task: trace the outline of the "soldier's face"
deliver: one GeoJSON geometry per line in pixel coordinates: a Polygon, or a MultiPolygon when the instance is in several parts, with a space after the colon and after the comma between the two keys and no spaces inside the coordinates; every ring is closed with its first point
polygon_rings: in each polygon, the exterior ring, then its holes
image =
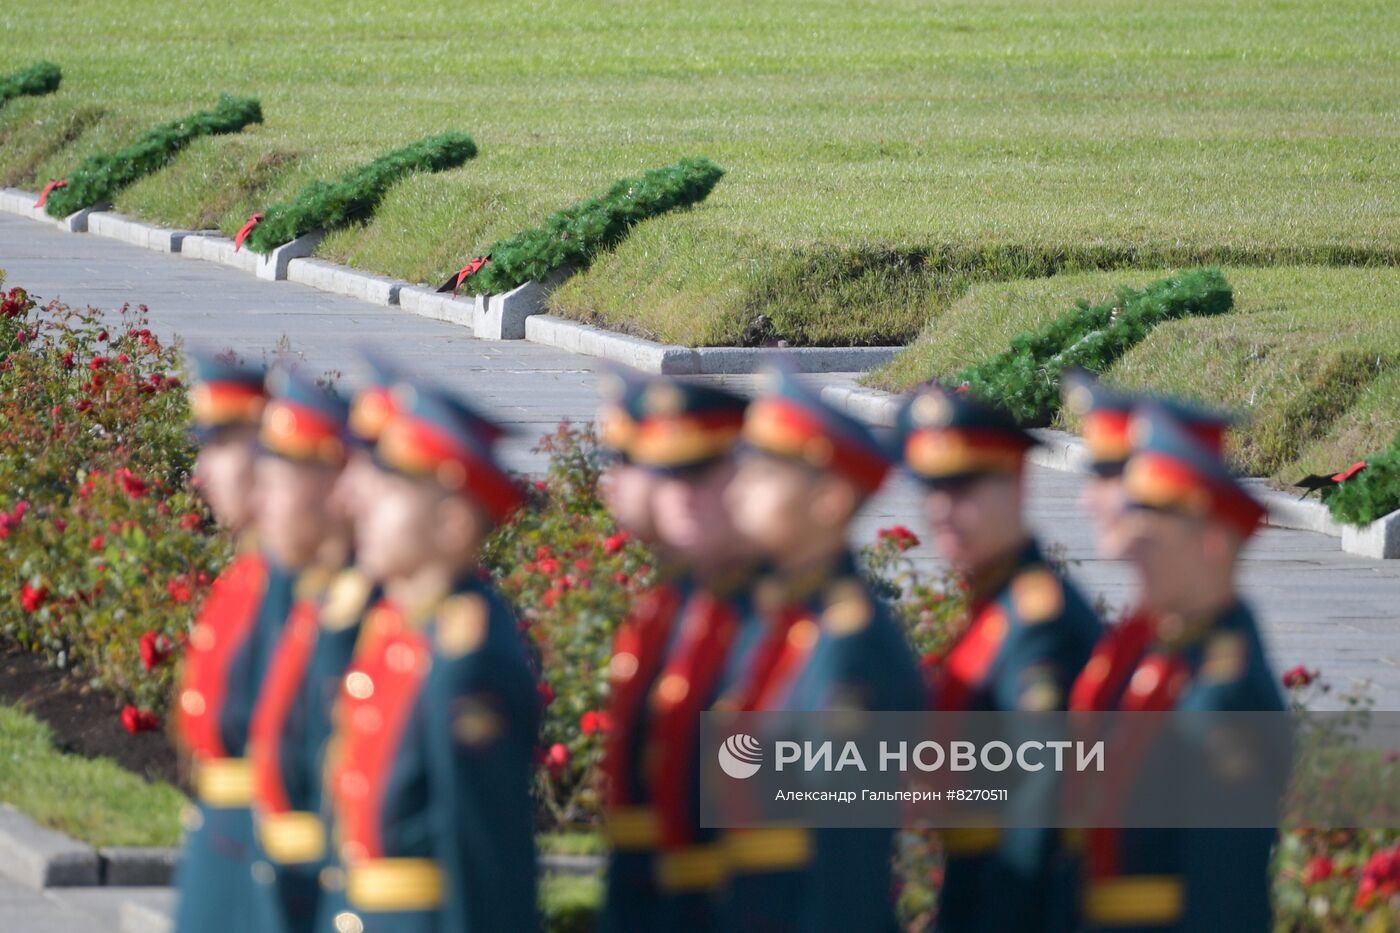
{"type": "Polygon", "coordinates": [[[663,544],[685,558],[700,561],[712,561],[719,557],[741,557],[751,548],[735,526],[725,505],[725,495],[735,476],[733,461],[724,461],[697,474],[680,477],[661,477],[657,483],[653,499],[654,518],[658,536],[663,544]]]}
{"type": "Polygon", "coordinates": [[[799,464],[759,454],[748,454],[739,460],[735,474],[725,492],[723,501],[737,531],[754,545],[761,556],[779,560],[788,555],[806,550],[815,536],[825,536],[843,530],[840,516],[828,515],[831,509],[822,507],[831,496],[824,494],[824,480],[799,464]]]}
{"type": "Polygon", "coordinates": [[[255,463],[256,521],[260,544],[274,560],[286,567],[303,567],[311,562],[335,525],[328,503],[328,493],[335,478],[335,472],[326,466],[296,463],[274,456],[260,456],[255,463]]]}
{"type": "Polygon", "coordinates": [[[996,473],[961,480],[931,489],[925,500],[926,514],[935,549],[947,561],[962,572],[975,572],[1003,558],[1023,541],[1025,534],[1022,517],[1022,496],[1021,477],[1012,474],[996,473]]]}
{"type": "Polygon", "coordinates": [[[654,493],[661,479],[652,472],[622,461],[611,464],[604,472],[600,486],[600,492],[604,502],[618,527],[646,543],[655,543],[658,537],[653,512],[654,493]]]}
{"type": "Polygon", "coordinates": [[[253,520],[255,443],[256,433],[252,428],[225,431],[201,447],[196,458],[194,469],[195,484],[221,527],[236,531],[246,528],[253,520]]]}
{"type": "Polygon", "coordinates": [[[338,519],[353,524],[357,510],[369,501],[368,487],[373,481],[377,469],[371,456],[363,451],[355,451],[351,456],[345,467],[340,473],[333,486],[327,504],[338,519]]]}
{"type": "Polygon", "coordinates": [[[1128,545],[1126,534],[1125,521],[1126,504],[1121,477],[1091,476],[1086,482],[1081,495],[1081,504],[1089,515],[1095,534],[1096,545],[1100,556],[1106,559],[1123,559],[1128,545]]]}
{"type": "Polygon", "coordinates": [[[1135,566],[1140,584],[1140,601],[1145,608],[1157,613],[1182,612],[1194,604],[1204,569],[1206,528],[1205,523],[1196,518],[1153,510],[1134,509],[1127,511],[1123,520],[1126,531],[1126,554],[1135,566]]]}
{"type": "Polygon", "coordinates": [[[376,469],[364,477],[365,501],[355,512],[356,563],[363,571],[376,580],[385,581],[407,577],[435,558],[436,542],[435,518],[442,494],[427,482],[376,469]]]}

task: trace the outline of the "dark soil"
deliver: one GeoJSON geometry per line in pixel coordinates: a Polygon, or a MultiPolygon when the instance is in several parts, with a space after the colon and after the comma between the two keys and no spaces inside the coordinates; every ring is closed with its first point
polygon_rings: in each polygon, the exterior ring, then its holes
{"type": "Polygon", "coordinates": [[[0,703],[20,706],[50,727],[58,750],[91,758],[104,757],[112,759],[124,768],[148,779],[160,779],[189,790],[182,777],[177,754],[168,735],[160,731],[129,734],[122,724],[119,707],[110,695],[93,689],[70,674],[47,664],[42,657],[27,652],[14,642],[0,642],[0,703]]]}

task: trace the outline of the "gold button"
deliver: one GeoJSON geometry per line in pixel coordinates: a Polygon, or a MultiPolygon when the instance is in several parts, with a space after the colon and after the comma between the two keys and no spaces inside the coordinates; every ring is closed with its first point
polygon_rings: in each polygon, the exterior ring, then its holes
{"type": "Polygon", "coordinates": [[[192,628],[189,641],[191,646],[198,651],[206,651],[213,648],[216,640],[213,628],[208,623],[198,623],[192,628]]]}
{"type": "Polygon", "coordinates": [[[611,672],[614,678],[620,681],[626,681],[635,676],[639,667],[639,660],[636,655],[629,652],[620,652],[613,657],[611,663],[611,672]]]}
{"type": "Polygon", "coordinates": [[[362,920],[357,914],[347,911],[342,911],[334,917],[334,927],[338,933],[363,933],[364,926],[362,920]]]}
{"type": "Polygon", "coordinates": [[[1131,689],[1135,694],[1142,695],[1148,694],[1159,684],[1160,674],[1156,667],[1150,666],[1139,669],[1133,676],[1131,680],[1131,689]]]}
{"type": "Polygon", "coordinates": [[[665,703],[674,704],[681,702],[689,692],[690,686],[689,681],[683,675],[672,673],[665,676],[658,686],[658,695],[665,703]]]}
{"type": "Polygon", "coordinates": [[[184,712],[191,716],[202,716],[206,709],[205,699],[200,692],[194,689],[187,689],[181,693],[180,704],[184,712]]]}
{"type": "Polygon", "coordinates": [[[354,671],[347,675],[345,681],[346,691],[354,698],[362,700],[369,698],[373,694],[374,686],[372,679],[362,671],[354,671]]]}

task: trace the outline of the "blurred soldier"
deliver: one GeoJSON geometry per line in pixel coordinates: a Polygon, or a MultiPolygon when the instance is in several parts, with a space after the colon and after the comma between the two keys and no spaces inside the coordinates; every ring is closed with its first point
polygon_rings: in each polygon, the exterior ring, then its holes
{"type": "MultiPolygon", "coordinates": [[[[1239,555],[1266,512],[1229,473],[1216,450],[1205,446],[1167,408],[1147,402],[1132,416],[1132,452],[1123,471],[1126,552],[1139,576],[1139,601],[1151,628],[1140,642],[1116,639],[1113,651],[1098,654],[1075,686],[1076,706],[1084,709],[1142,711],[1283,710],[1284,704],[1265,655],[1254,616],[1237,595],[1235,583],[1239,555]]],[[[1271,930],[1269,864],[1272,830],[1101,829],[1089,831],[1083,911],[1089,930],[1271,930]]]]}
{"type": "Polygon", "coordinates": [[[648,384],[640,400],[641,413],[628,448],[630,463],[659,477],[651,499],[652,518],[661,547],[683,569],[688,595],[672,619],[665,620],[670,635],[645,701],[645,735],[640,736],[644,790],[656,809],[658,853],[654,867],[658,906],[652,929],[704,931],[713,927],[716,897],[726,866],[716,832],[700,830],[698,741],[701,715],[717,698],[731,653],[739,648],[744,620],[750,616],[749,593],[757,569],[754,550],[736,530],[724,506],[724,496],[734,476],[733,450],[739,441],[747,400],[720,389],[660,377],[648,384]]]}
{"type": "Polygon", "coordinates": [[[350,525],[364,482],[361,472],[374,469],[364,445],[372,443],[388,414],[389,374],[377,369],[375,380],[356,396],[351,414],[334,394],[295,377],[286,378],[286,391],[274,399],[265,418],[262,445],[271,456],[259,465],[267,488],[259,524],[267,547],[285,566],[302,567],[295,605],[273,649],[249,736],[249,757],[253,773],[255,823],[265,865],[259,869],[265,930],[313,930],[319,901],[319,873],[326,867],[327,831],[321,814],[323,751],[331,730],[330,712],[354,646],[362,616],[373,594],[372,582],[349,563],[350,525]]]}
{"type": "MultiPolygon", "coordinates": [[[[931,386],[916,391],[901,411],[898,432],[905,466],[927,486],[926,515],[937,551],[968,581],[970,622],[949,647],[934,677],[932,705],[940,711],[1064,710],[1072,682],[1084,665],[1100,632],[1100,623],[1079,591],[1048,563],[1025,522],[1025,454],[1037,442],[1004,412],[966,395],[931,386]]],[[[937,926],[942,931],[1064,929],[1072,923],[1074,874],[1058,833],[1037,829],[948,829],[943,835],[947,861],[937,926]]]]}
{"type": "Polygon", "coordinates": [[[367,614],[335,714],[335,727],[327,762],[327,790],[344,886],[323,896],[324,927],[343,933],[428,930],[530,931],[537,928],[533,811],[530,790],[539,713],[536,688],[513,613],[486,580],[477,561],[486,536],[523,501],[515,480],[498,464],[483,425],[442,393],[419,385],[399,384],[393,389],[394,409],[373,451],[379,469],[367,484],[368,502],[354,511],[358,567],[384,586],[385,597],[367,614]]]}
{"type": "MultiPolygon", "coordinates": [[[[1081,502],[1091,519],[1100,556],[1113,561],[1125,558],[1124,522],[1125,506],[1121,479],[1124,466],[1130,453],[1129,426],[1134,407],[1143,401],[1142,397],[1108,387],[1083,370],[1070,370],[1063,378],[1065,407],[1080,418],[1082,436],[1089,455],[1089,473],[1081,502]]],[[[1227,430],[1232,420],[1228,415],[1169,399],[1158,399],[1200,444],[1223,455],[1227,430]]]]}
{"type": "Polygon", "coordinates": [[[253,826],[249,809],[251,781],[243,751],[259,678],[255,636],[259,611],[271,589],[289,593],[291,577],[272,570],[257,549],[252,531],[254,508],[253,480],[258,431],[266,401],[263,369],[238,363],[231,355],[195,357],[190,406],[194,432],[201,446],[194,468],[195,480],[219,524],[237,538],[239,551],[212,586],[190,633],[175,714],[175,729],[192,759],[196,804],[186,815],[187,839],[176,881],[179,893],[174,928],[183,933],[253,929],[247,913],[254,894],[251,868],[254,852],[253,826]]]}
{"type": "Polygon", "coordinates": [[[597,416],[599,444],[608,461],[601,479],[601,493],[617,527],[654,550],[658,558],[657,583],[638,597],[616,631],[610,670],[609,729],[602,763],[606,795],[606,829],[609,841],[606,892],[600,926],[607,933],[632,933],[656,928],[659,904],[656,880],[656,850],[660,840],[658,817],[646,785],[643,759],[649,722],[648,696],[662,666],[675,618],[690,589],[657,535],[653,495],[663,479],[659,473],[632,462],[630,449],[643,415],[643,399],[648,388],[661,380],[617,366],[599,381],[603,402],[597,416]]]}
{"type": "MultiPolygon", "coordinates": [[[[881,446],[863,425],[830,408],[787,372],[772,375],[767,390],[749,406],[743,429],[744,450],[726,502],[740,533],[754,542],[774,570],[754,591],[761,640],[752,650],[738,652],[740,667],[717,705],[738,710],[909,710],[923,708],[923,684],[903,633],[860,578],[847,541],[848,528],[861,506],[881,485],[891,464],[881,446]]],[[[725,860],[729,870],[719,930],[894,930],[890,870],[892,835],[888,830],[812,830],[778,827],[725,832],[725,860]]]]}

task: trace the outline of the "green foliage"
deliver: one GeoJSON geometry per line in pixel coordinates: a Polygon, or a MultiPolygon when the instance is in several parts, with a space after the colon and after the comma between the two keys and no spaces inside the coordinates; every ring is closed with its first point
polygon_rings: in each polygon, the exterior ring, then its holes
{"type": "Polygon", "coordinates": [[[1073,310],[1035,331],[1013,337],[1009,349],[984,362],[965,368],[954,377],[954,383],[966,383],[975,395],[1000,404],[1027,425],[1047,425],[1059,407],[1060,377],[1066,368],[1080,367],[1093,372],[1104,372],[1160,323],[1193,315],[1202,316],[1224,314],[1233,304],[1232,289],[1219,268],[1199,269],[1161,279],[1140,290],[1122,288],[1114,301],[1093,306],[1082,299],[1073,310]]]}
{"type": "Polygon", "coordinates": [[[315,230],[331,230],[370,216],[391,186],[406,175],[420,171],[437,172],[457,167],[476,155],[478,149],[471,137],[462,133],[446,133],[424,139],[384,155],[348,173],[335,182],[314,181],[304,187],[294,200],[268,207],[264,218],[249,235],[246,243],[256,252],[264,253],[315,230]]]}
{"type": "Polygon", "coordinates": [[[92,759],[56,749],[51,728],[31,715],[15,707],[0,706],[0,798],[40,823],[99,847],[124,846],[174,846],[180,842],[179,814],[185,799],[179,791],[164,782],[147,780],[106,758],[92,759]]]}
{"type": "Polygon", "coordinates": [[[603,900],[602,879],[596,876],[577,877],[565,875],[544,875],[540,882],[540,909],[545,933],[591,933],[596,927],[603,900]]]}
{"type": "Polygon", "coordinates": [[[491,262],[473,276],[472,289],[484,293],[501,293],[530,281],[543,281],[552,273],[563,268],[585,269],[599,252],[609,249],[623,239],[634,225],[648,218],[703,201],[725,173],[706,157],[683,159],[674,165],[650,171],[638,179],[623,179],[615,183],[603,196],[589,199],[551,215],[542,226],[525,230],[490,247],[491,262]]]}
{"type": "Polygon", "coordinates": [[[20,96],[41,96],[56,91],[61,82],[61,70],[58,65],[48,61],[41,61],[20,69],[7,75],[0,76],[0,105],[12,98],[20,96]]]}
{"type": "Polygon", "coordinates": [[[263,122],[259,100],[251,98],[240,98],[224,94],[214,110],[197,112],[182,119],[158,125],[127,146],[110,153],[100,153],[87,157],[67,178],[67,186],[51,191],[45,206],[50,215],[59,218],[111,198],[119,191],[136,180],[160,170],[194,139],[204,136],[238,132],[250,124],[263,122]]]}
{"type": "Polygon", "coordinates": [[[144,309],[103,316],[52,303],[40,308],[17,288],[0,301],[0,589],[0,634],[63,667],[79,670],[90,681],[143,710],[157,713],[167,700],[174,673],[171,659],[191,620],[194,605],[229,552],[226,539],[210,533],[204,511],[188,480],[194,454],[188,435],[188,403],[179,379],[169,374],[181,365],[177,351],[159,343],[146,325],[144,309]]]}
{"type": "Polygon", "coordinates": [[[544,827],[593,826],[601,816],[597,769],[609,723],[606,714],[609,664],[616,625],[625,617],[634,598],[652,582],[651,557],[643,547],[616,529],[597,491],[602,465],[592,427],[577,428],[566,423],[542,439],[537,450],[550,455],[547,474],[531,486],[531,502],[489,538],[483,559],[504,595],[515,605],[540,663],[540,692],[546,708],[539,741],[544,754],[535,785],[544,827]]]}
{"type": "Polygon", "coordinates": [[[1400,433],[1391,446],[1380,454],[1367,459],[1367,468],[1336,486],[1327,498],[1327,505],[1334,519],[1348,524],[1359,525],[1367,524],[1400,509],[1400,433]]]}

